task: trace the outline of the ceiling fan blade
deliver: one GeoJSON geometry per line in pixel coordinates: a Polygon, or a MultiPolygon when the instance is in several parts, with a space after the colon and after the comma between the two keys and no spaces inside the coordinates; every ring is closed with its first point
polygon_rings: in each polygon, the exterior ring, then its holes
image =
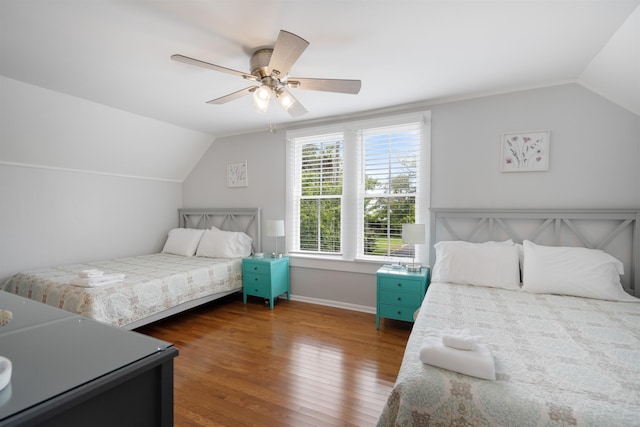
{"type": "Polygon", "coordinates": [[[268,75],[275,74],[275,77],[284,77],[289,71],[291,67],[297,60],[308,46],[309,42],[294,34],[283,30],[281,30],[275,44],[267,69],[268,75]]]}
{"type": "Polygon", "coordinates": [[[248,94],[255,91],[259,86],[251,86],[232,93],[206,102],[209,104],[223,104],[232,101],[248,94]]]}
{"type": "Polygon", "coordinates": [[[293,117],[298,117],[304,115],[309,111],[287,90],[283,88],[279,89],[278,98],[278,103],[293,117]]]}
{"type": "Polygon", "coordinates": [[[171,59],[176,61],[198,66],[216,71],[222,72],[239,76],[244,78],[248,80],[257,81],[257,77],[253,76],[253,75],[242,72],[213,64],[203,61],[178,54],[171,55],[171,59]]]}
{"type": "Polygon", "coordinates": [[[352,94],[358,94],[361,88],[361,80],[330,79],[300,78],[291,77],[287,81],[287,87],[308,90],[322,91],[343,93],[352,94]]]}

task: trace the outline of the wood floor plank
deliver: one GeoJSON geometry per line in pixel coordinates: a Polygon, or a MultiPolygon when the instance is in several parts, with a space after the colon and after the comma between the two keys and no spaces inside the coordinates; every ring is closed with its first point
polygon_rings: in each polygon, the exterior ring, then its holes
{"type": "Polygon", "coordinates": [[[250,298],[247,305],[242,303],[241,294],[226,298],[138,329],[142,333],[174,343],[181,353],[175,360],[174,385],[174,420],[177,427],[250,426],[363,426],[375,425],[395,381],[411,326],[410,323],[382,319],[380,330],[375,329],[375,315],[294,301],[279,300],[272,311],[257,298],[250,298]]]}

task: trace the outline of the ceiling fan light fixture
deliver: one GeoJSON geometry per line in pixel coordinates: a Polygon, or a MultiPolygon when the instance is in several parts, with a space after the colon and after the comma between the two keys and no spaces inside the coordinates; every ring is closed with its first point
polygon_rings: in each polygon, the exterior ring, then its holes
{"type": "Polygon", "coordinates": [[[254,105],[257,111],[261,113],[266,113],[268,107],[272,92],[270,88],[266,85],[262,85],[254,92],[253,97],[254,101],[254,105]]]}
{"type": "Polygon", "coordinates": [[[282,107],[283,108],[287,111],[290,109],[295,102],[295,100],[286,92],[281,91],[281,92],[277,94],[277,97],[278,101],[282,107]]]}

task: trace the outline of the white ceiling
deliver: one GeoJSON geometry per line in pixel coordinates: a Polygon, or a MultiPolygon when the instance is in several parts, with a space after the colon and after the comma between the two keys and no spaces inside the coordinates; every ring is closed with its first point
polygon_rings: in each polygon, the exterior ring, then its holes
{"type": "Polygon", "coordinates": [[[281,28],[307,39],[311,44],[291,70],[292,76],[305,77],[362,79],[362,89],[359,96],[298,90],[293,93],[310,112],[298,120],[311,120],[414,103],[429,103],[577,81],[640,115],[640,0],[493,1],[313,0],[282,1],[270,0],[0,0],[0,75],[182,127],[218,136],[266,129],[271,122],[279,126],[293,120],[274,103],[264,116],[255,112],[249,96],[221,106],[205,104],[209,100],[246,87],[248,82],[238,77],[172,61],[169,56],[178,53],[241,71],[249,71],[249,57],[257,47],[272,46],[281,28]]]}

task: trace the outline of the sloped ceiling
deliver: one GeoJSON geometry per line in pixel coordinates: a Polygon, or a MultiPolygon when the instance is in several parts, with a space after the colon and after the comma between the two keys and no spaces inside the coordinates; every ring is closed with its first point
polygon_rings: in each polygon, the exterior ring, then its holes
{"type": "MultiPolygon", "coordinates": [[[[306,38],[311,44],[290,71],[296,76],[306,77],[362,79],[362,89],[359,96],[308,91],[294,91],[296,97],[310,112],[297,121],[314,120],[410,104],[426,104],[576,81],[640,115],[640,0],[549,1],[545,0],[462,1],[314,0],[283,1],[193,0],[0,0],[0,76],[121,111],[177,129],[182,149],[191,151],[170,177],[152,169],[145,174],[180,180],[214,137],[263,130],[273,124],[281,128],[294,121],[273,102],[267,114],[256,114],[249,96],[221,106],[205,104],[209,100],[249,86],[242,78],[172,61],[170,55],[179,53],[241,71],[249,71],[249,56],[259,47],[272,46],[281,28],[306,38]]],[[[1,139],[0,159],[11,152],[26,163],[35,156],[20,149],[20,138],[1,139]]],[[[84,141],[83,150],[123,156],[123,146],[105,147],[105,140],[84,141]]],[[[58,148],[62,156],[83,158],[72,145],[58,148]]],[[[3,116],[20,99],[3,100],[3,116]]],[[[165,169],[166,155],[154,169],[165,169]]],[[[19,108],[26,110],[38,107],[27,103],[19,108]]],[[[45,153],[36,146],[28,149],[34,153],[45,153]]],[[[24,102],[37,102],[37,96],[24,102]]]]}
{"type": "Polygon", "coordinates": [[[628,109],[636,114],[640,115],[640,6],[634,11],[615,33],[600,52],[596,55],[580,76],[579,82],[590,89],[628,109]]]}

